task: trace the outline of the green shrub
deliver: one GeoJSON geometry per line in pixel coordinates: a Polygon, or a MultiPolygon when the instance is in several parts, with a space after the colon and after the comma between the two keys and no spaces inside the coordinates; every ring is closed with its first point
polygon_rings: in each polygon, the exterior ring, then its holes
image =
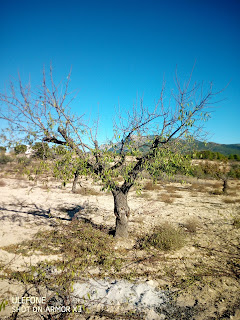
{"type": "Polygon", "coordinates": [[[197,165],[193,166],[191,168],[190,174],[195,177],[200,178],[198,179],[204,178],[205,175],[203,170],[201,166],[197,165]]]}
{"type": "Polygon", "coordinates": [[[16,145],[14,148],[15,155],[16,154],[22,154],[26,152],[27,150],[27,146],[25,145],[16,145]]]}
{"type": "Polygon", "coordinates": [[[139,244],[142,249],[151,247],[152,246],[156,248],[157,249],[167,251],[180,249],[184,244],[185,237],[184,234],[181,229],[173,227],[172,225],[168,223],[164,223],[164,224],[155,228],[151,233],[147,235],[143,238],[139,239],[139,244]]]}
{"type": "Polygon", "coordinates": [[[229,177],[232,178],[236,179],[240,179],[240,166],[238,165],[233,165],[228,174],[229,177]]]}
{"type": "Polygon", "coordinates": [[[234,154],[230,154],[228,157],[229,161],[230,160],[240,161],[240,155],[234,154]]]}
{"type": "Polygon", "coordinates": [[[219,165],[215,163],[213,163],[209,161],[204,161],[206,162],[202,162],[194,166],[192,166],[191,171],[191,175],[192,175],[198,178],[207,178],[205,177],[219,178],[221,177],[223,173],[221,170],[219,165]]]}
{"type": "Polygon", "coordinates": [[[32,146],[32,148],[34,151],[34,157],[42,159],[49,158],[51,154],[50,148],[49,147],[47,143],[37,142],[32,146]]]}
{"type": "Polygon", "coordinates": [[[13,159],[11,157],[4,154],[0,154],[0,164],[4,164],[3,165],[13,161],[13,159]]]}
{"type": "Polygon", "coordinates": [[[213,152],[209,150],[204,150],[202,151],[197,151],[196,153],[192,154],[192,158],[197,159],[201,159],[214,160],[218,160],[223,161],[227,159],[228,158],[219,152],[213,152]]]}
{"type": "Polygon", "coordinates": [[[31,159],[26,157],[27,156],[23,157],[25,156],[21,157],[20,156],[17,160],[18,163],[24,166],[26,166],[30,164],[31,163],[31,159]]]}

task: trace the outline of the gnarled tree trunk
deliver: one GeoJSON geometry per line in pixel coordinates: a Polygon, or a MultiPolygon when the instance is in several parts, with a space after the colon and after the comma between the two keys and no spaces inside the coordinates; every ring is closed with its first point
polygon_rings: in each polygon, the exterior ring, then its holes
{"type": "Polygon", "coordinates": [[[72,191],[73,193],[76,192],[77,182],[78,182],[79,174],[78,169],[74,174],[74,180],[72,186],[72,191]]]}
{"type": "Polygon", "coordinates": [[[116,225],[115,236],[118,237],[127,238],[128,236],[128,219],[130,214],[130,210],[127,201],[127,196],[128,192],[124,192],[120,189],[116,189],[118,190],[113,190],[112,192],[114,199],[114,213],[116,217],[116,225]]]}
{"type": "Polygon", "coordinates": [[[228,183],[228,179],[225,177],[223,180],[223,190],[222,190],[225,195],[228,191],[229,186],[228,183]]]}

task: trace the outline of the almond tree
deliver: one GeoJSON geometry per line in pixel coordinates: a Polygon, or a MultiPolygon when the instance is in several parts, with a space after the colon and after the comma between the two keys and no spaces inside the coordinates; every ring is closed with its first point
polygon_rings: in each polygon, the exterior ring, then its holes
{"type": "MultiPolygon", "coordinates": [[[[114,212],[116,219],[116,236],[128,237],[128,222],[130,214],[127,198],[129,190],[135,185],[144,170],[148,170],[154,177],[161,172],[174,173],[177,167],[185,167],[185,157],[174,149],[179,141],[183,147],[193,137],[198,137],[203,131],[203,122],[208,119],[209,115],[208,109],[213,99],[217,93],[213,92],[211,83],[205,91],[203,84],[196,84],[190,85],[191,75],[186,83],[181,85],[176,73],[176,92],[172,91],[170,100],[165,104],[165,87],[163,82],[160,98],[153,107],[145,107],[142,100],[127,111],[120,110],[117,118],[113,123],[114,137],[104,146],[100,146],[98,140],[98,119],[94,122],[85,121],[85,115],[77,115],[73,113],[70,106],[73,99],[69,91],[70,72],[65,83],[56,85],[53,79],[52,68],[48,78],[43,70],[43,79],[41,87],[33,90],[29,82],[24,86],[20,77],[15,85],[12,81],[8,90],[0,95],[1,106],[0,111],[0,118],[6,121],[8,125],[2,137],[12,141],[22,141],[30,143],[40,141],[63,146],[66,150],[64,163],[70,165],[66,171],[69,176],[88,175],[102,182],[105,189],[111,190],[114,200],[114,212]],[[123,177],[123,182],[116,181],[118,176],[123,177]],[[145,152],[140,152],[141,148],[145,148],[145,152]],[[128,160],[131,153],[131,161],[128,160]]],[[[60,172],[64,170],[57,159],[55,168],[60,172]]]]}

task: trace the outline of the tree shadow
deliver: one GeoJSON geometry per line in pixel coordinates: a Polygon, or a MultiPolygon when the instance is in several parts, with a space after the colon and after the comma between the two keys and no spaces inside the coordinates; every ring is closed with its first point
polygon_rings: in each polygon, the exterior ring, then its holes
{"type": "Polygon", "coordinates": [[[93,222],[91,218],[88,217],[89,213],[98,211],[98,207],[92,207],[92,206],[88,204],[82,206],[78,205],[74,207],[67,208],[63,207],[57,209],[65,213],[69,216],[69,220],[73,221],[74,220],[78,220],[89,224],[95,229],[110,235],[114,236],[115,234],[115,228],[111,227],[107,227],[106,225],[102,224],[97,224],[93,222]]]}
{"type": "Polygon", "coordinates": [[[75,219],[78,220],[83,221],[83,222],[88,224],[95,229],[100,231],[106,234],[110,235],[115,236],[115,229],[112,227],[107,227],[106,225],[102,224],[97,224],[92,221],[92,220],[85,217],[81,217],[79,216],[75,219]]]}
{"type": "Polygon", "coordinates": [[[11,219],[14,223],[17,219],[21,219],[25,220],[29,215],[36,217],[47,219],[49,221],[57,219],[61,221],[69,221],[78,220],[91,225],[95,229],[110,235],[115,236],[115,229],[112,227],[108,227],[103,224],[97,224],[93,222],[90,218],[86,217],[87,214],[85,210],[89,207],[79,205],[72,207],[62,207],[54,209],[54,211],[58,211],[64,213],[66,213],[66,217],[60,217],[52,214],[50,209],[44,209],[40,207],[35,204],[31,204],[35,208],[32,210],[25,210],[25,208],[29,208],[28,204],[17,209],[17,205],[13,203],[7,205],[10,206],[14,206],[14,208],[8,208],[2,204],[0,208],[0,211],[5,212],[10,212],[15,214],[13,215],[1,214],[0,220],[11,219]],[[21,216],[21,214],[26,214],[26,217],[21,216]]]}
{"type": "Polygon", "coordinates": [[[79,205],[78,205],[74,207],[68,207],[70,208],[63,207],[57,208],[57,210],[67,214],[69,218],[67,220],[71,221],[75,218],[76,214],[77,214],[82,210],[84,210],[84,207],[79,205]]]}

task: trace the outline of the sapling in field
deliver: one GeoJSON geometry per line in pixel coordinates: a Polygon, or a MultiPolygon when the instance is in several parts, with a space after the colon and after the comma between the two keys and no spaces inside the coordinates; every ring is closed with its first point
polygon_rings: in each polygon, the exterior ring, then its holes
{"type": "Polygon", "coordinates": [[[20,77],[16,86],[12,81],[8,90],[0,95],[0,118],[7,123],[7,128],[2,136],[5,140],[18,141],[22,137],[22,143],[31,144],[35,142],[40,142],[62,147],[57,151],[63,155],[50,160],[54,163],[55,174],[66,181],[73,178],[77,179],[80,174],[92,177],[96,181],[101,181],[103,189],[111,191],[114,201],[114,212],[116,219],[116,226],[115,235],[121,237],[128,237],[128,223],[130,212],[127,198],[130,189],[137,184],[144,170],[148,171],[155,180],[162,173],[175,174],[179,168],[188,171],[188,162],[181,149],[192,139],[201,136],[204,122],[209,118],[209,108],[215,97],[211,83],[205,91],[203,85],[194,83],[191,86],[191,75],[188,81],[181,85],[176,72],[176,92],[172,91],[170,102],[165,103],[165,83],[163,83],[159,99],[152,107],[145,107],[142,100],[127,111],[119,110],[117,117],[113,122],[113,135],[106,145],[100,145],[98,137],[99,119],[86,121],[83,114],[76,115],[71,108],[72,99],[69,89],[70,73],[64,84],[56,85],[53,78],[52,67],[48,77],[43,69],[43,78],[41,87],[33,90],[29,82],[24,86],[20,77]]]}

